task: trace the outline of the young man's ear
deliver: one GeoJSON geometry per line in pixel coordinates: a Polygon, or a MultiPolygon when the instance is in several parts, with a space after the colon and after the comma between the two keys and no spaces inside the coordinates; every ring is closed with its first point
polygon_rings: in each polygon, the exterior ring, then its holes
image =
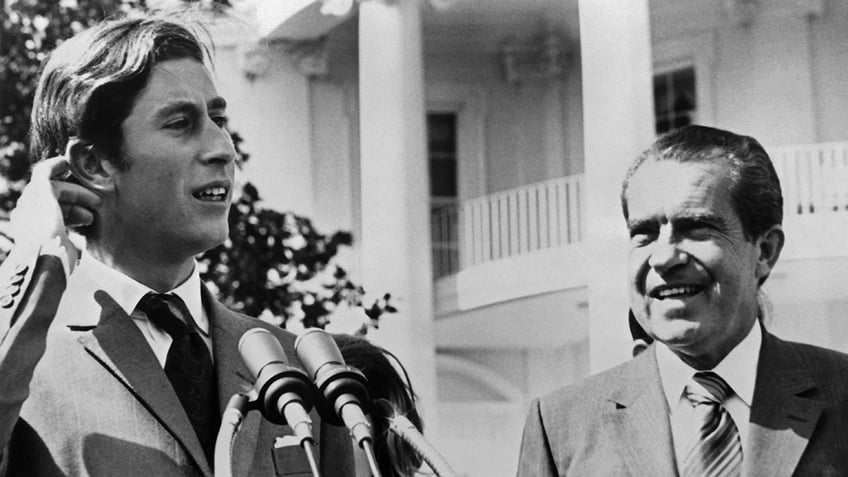
{"type": "Polygon", "coordinates": [[[73,137],[69,142],[67,149],[68,161],[74,177],[84,186],[97,192],[109,192],[114,189],[113,174],[115,170],[114,166],[108,161],[103,156],[93,145],[73,137]]]}
{"type": "Polygon", "coordinates": [[[775,225],[765,232],[758,241],[758,250],[759,254],[758,258],[756,274],[762,283],[777,263],[785,241],[785,235],[780,225],[775,225]]]}

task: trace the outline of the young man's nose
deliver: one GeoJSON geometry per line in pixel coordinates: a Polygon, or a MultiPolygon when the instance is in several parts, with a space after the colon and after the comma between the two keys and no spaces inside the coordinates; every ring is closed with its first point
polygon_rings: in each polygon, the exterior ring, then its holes
{"type": "Polygon", "coordinates": [[[205,148],[203,157],[204,161],[227,164],[235,160],[235,150],[232,139],[228,131],[210,120],[208,122],[207,132],[204,136],[204,140],[205,148]]]}

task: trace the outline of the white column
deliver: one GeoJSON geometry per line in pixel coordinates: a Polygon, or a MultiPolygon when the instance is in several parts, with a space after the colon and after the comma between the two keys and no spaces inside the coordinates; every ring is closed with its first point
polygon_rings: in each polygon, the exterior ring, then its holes
{"type": "Polygon", "coordinates": [[[628,239],[619,201],[621,181],[628,165],[651,141],[654,134],[652,103],[652,70],[648,0],[579,0],[584,121],[585,187],[585,243],[589,253],[588,303],[590,328],[590,370],[595,373],[630,358],[630,341],[627,321],[628,299],[626,283],[626,268],[628,239]]]}
{"type": "Polygon", "coordinates": [[[395,1],[365,0],[359,6],[359,58],[362,236],[362,282],[371,297],[388,291],[399,311],[385,316],[374,339],[397,355],[409,371],[416,391],[422,399],[424,418],[429,428],[435,429],[436,388],[432,293],[433,285],[430,250],[429,201],[421,32],[420,4],[418,0],[401,0],[395,1]]]}

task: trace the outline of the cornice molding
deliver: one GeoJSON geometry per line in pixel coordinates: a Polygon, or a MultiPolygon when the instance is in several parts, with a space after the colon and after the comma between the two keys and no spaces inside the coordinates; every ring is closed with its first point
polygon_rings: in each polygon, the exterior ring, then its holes
{"type": "Polygon", "coordinates": [[[813,18],[820,18],[825,13],[825,0],[722,0],[725,13],[734,25],[746,27],[763,17],[772,16],[789,16],[813,18]]]}

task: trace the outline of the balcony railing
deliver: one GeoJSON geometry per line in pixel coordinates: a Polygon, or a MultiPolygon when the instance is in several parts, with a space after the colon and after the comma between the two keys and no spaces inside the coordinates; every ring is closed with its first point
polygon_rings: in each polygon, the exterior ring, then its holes
{"type": "Polygon", "coordinates": [[[445,207],[433,212],[431,216],[433,247],[434,277],[438,278],[455,273],[461,269],[491,261],[508,258],[578,242],[581,238],[581,225],[582,175],[575,175],[529,185],[466,201],[457,207],[445,207]]]}
{"type": "MultiPolygon", "coordinates": [[[[574,175],[529,185],[466,201],[459,205],[440,209],[432,214],[433,250],[435,278],[453,274],[462,269],[501,259],[509,258],[579,242],[582,236],[583,175],[574,175]]],[[[774,147],[770,153],[781,182],[784,198],[784,216],[790,221],[797,217],[837,213],[848,218],[848,142],[774,147]]]]}
{"type": "Polygon", "coordinates": [[[796,146],[787,146],[776,148],[770,152],[776,170],[780,178],[784,199],[784,215],[789,216],[841,211],[848,212],[848,142],[796,146]]]}

